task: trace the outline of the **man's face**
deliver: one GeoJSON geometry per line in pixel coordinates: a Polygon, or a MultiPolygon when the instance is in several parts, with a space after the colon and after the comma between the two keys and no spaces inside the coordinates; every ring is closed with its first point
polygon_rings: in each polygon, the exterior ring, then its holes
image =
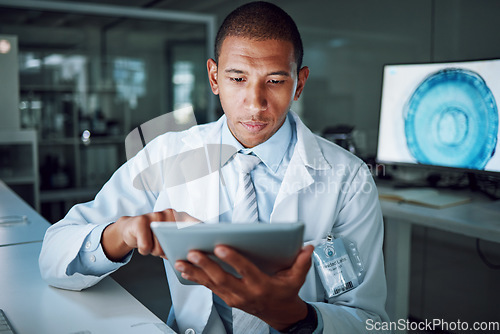
{"type": "Polygon", "coordinates": [[[266,141],[280,128],[285,119],[291,103],[300,96],[309,72],[307,67],[302,68],[297,75],[297,71],[292,42],[273,40],[258,41],[246,38],[230,36],[224,40],[220,53],[218,66],[212,58],[208,60],[207,65],[210,82],[213,93],[219,95],[222,107],[227,118],[227,122],[230,130],[237,140],[245,147],[253,147],[266,141]]]}

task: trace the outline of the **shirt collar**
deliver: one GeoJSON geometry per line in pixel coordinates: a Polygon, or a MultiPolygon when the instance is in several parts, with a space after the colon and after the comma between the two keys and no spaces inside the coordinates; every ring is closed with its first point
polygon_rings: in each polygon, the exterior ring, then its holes
{"type": "Polygon", "coordinates": [[[222,132],[222,144],[226,144],[234,146],[239,151],[245,153],[252,152],[259,157],[264,164],[275,173],[278,169],[289,147],[292,137],[292,127],[289,118],[288,113],[283,124],[273,136],[263,143],[249,149],[242,146],[231,133],[227,124],[227,120],[224,121],[222,132]]]}

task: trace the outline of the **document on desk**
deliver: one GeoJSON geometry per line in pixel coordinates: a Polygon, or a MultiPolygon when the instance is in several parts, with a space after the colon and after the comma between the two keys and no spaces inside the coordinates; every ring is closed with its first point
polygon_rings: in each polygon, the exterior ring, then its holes
{"type": "Polygon", "coordinates": [[[445,193],[441,192],[436,189],[430,188],[416,188],[412,189],[384,189],[379,191],[379,199],[386,200],[395,201],[419,205],[435,208],[445,208],[470,202],[471,198],[469,197],[445,193]]]}

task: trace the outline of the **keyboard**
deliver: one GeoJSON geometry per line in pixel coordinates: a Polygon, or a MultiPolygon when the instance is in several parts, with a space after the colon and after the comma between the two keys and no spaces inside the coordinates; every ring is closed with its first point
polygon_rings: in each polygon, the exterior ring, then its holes
{"type": "Polygon", "coordinates": [[[0,334],[15,334],[4,312],[0,308],[0,334]]]}

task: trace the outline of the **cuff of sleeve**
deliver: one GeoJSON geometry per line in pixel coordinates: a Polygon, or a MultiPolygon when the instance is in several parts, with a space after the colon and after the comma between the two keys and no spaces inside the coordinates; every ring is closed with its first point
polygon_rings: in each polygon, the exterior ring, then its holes
{"type": "Polygon", "coordinates": [[[309,305],[311,305],[314,309],[316,313],[317,319],[317,326],[313,333],[311,334],[319,334],[323,333],[324,326],[322,317],[321,313],[317,307],[313,304],[310,303],[309,305]]]}
{"type": "Polygon", "coordinates": [[[304,333],[319,334],[323,332],[323,320],[321,314],[317,308],[311,303],[307,303],[308,311],[306,318],[293,325],[289,328],[283,332],[271,331],[271,333],[296,334],[304,333]]]}
{"type": "Polygon", "coordinates": [[[71,273],[77,272],[86,275],[101,276],[112,272],[130,261],[133,253],[132,251],[119,262],[114,262],[108,259],[104,252],[101,242],[100,242],[103,231],[110,223],[106,224],[102,224],[98,225],[89,233],[85,239],[78,255],[68,268],[71,273]]]}

